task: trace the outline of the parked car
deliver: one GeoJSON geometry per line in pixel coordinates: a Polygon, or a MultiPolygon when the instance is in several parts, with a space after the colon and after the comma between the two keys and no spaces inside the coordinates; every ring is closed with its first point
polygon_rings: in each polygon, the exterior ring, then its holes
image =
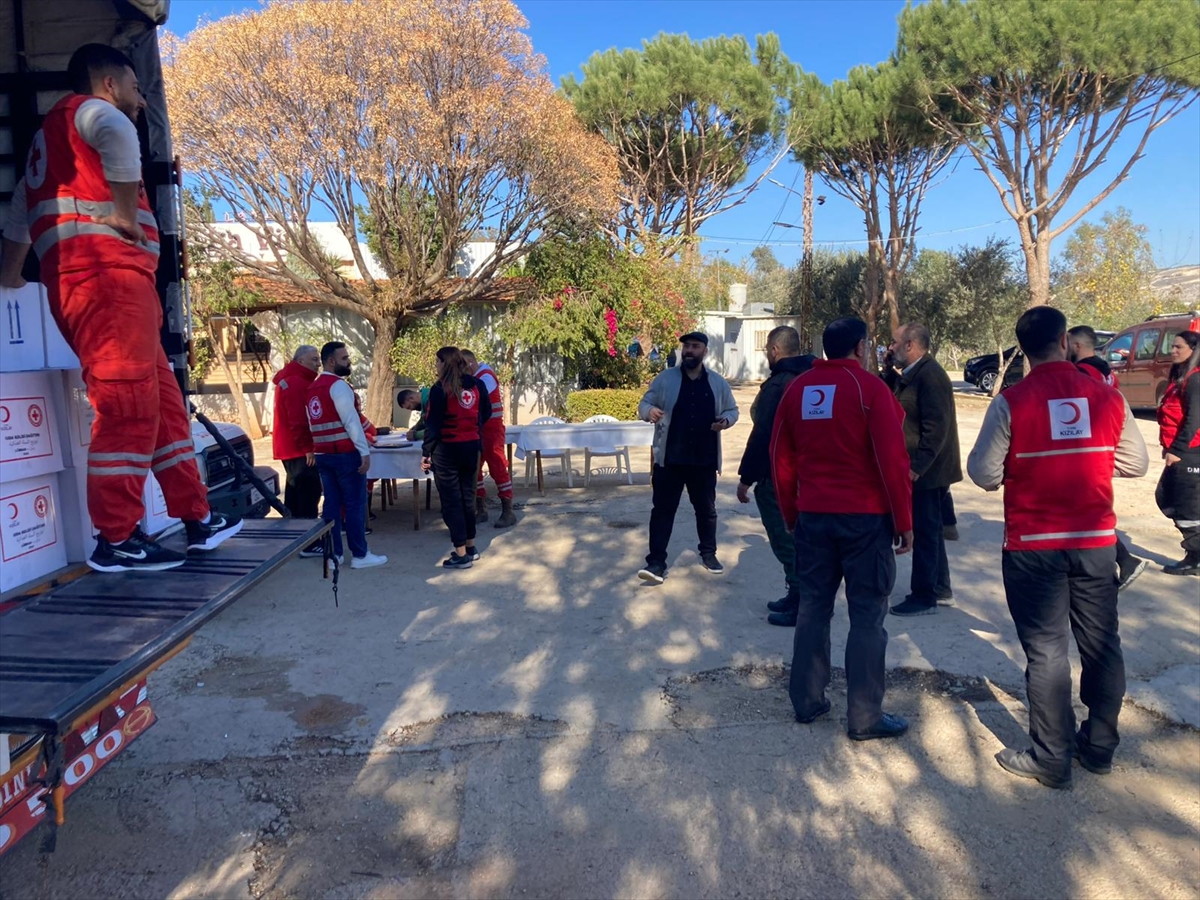
{"type": "Polygon", "coordinates": [[[1200,331],[1200,309],[1191,312],[1159,315],[1117,333],[1106,345],[1104,354],[1118,380],[1119,388],[1131,407],[1137,409],[1156,408],[1166,389],[1171,360],[1169,356],[1170,348],[1176,334],[1181,331],[1200,331]]]}
{"type": "MultiPolygon", "coordinates": [[[[973,357],[966,362],[964,369],[964,380],[978,387],[986,393],[991,393],[1000,369],[999,356],[996,352],[973,357]]],[[[1005,374],[1003,389],[1010,387],[1022,379],[1024,374],[1024,357],[1017,347],[1013,346],[1004,350],[1004,360],[1014,357],[1005,374]]],[[[1107,342],[1114,336],[1114,332],[1097,330],[1098,350],[1102,350],[1107,346],[1107,342]]]]}
{"type": "MultiPolygon", "coordinates": [[[[270,512],[269,501],[241,473],[226,452],[200,423],[192,421],[191,428],[200,476],[207,486],[209,503],[216,511],[247,518],[263,518],[270,512]]],[[[231,423],[216,423],[218,429],[234,450],[254,471],[256,475],[278,494],[278,474],[270,466],[255,466],[252,442],[241,427],[231,423]]]]}

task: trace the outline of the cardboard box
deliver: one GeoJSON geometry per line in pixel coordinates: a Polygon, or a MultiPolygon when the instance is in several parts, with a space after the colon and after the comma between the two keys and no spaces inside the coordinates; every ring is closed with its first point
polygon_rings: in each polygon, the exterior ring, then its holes
{"type": "Polygon", "coordinates": [[[61,520],[66,556],[69,563],[83,562],[91,555],[95,548],[95,532],[88,512],[86,500],[86,460],[82,466],[65,468],[59,475],[61,520]]]}
{"type": "Polygon", "coordinates": [[[45,287],[39,284],[40,292],[42,326],[44,342],[45,367],[49,369],[79,369],[80,365],[79,359],[63,337],[50,311],[45,287]]]}
{"type": "Polygon", "coordinates": [[[64,467],[62,447],[63,441],[60,420],[62,385],[55,373],[44,372],[0,373],[0,484],[58,472],[64,467]]]}
{"type": "Polygon", "coordinates": [[[27,479],[0,486],[0,591],[5,591],[38,579],[67,565],[67,555],[60,521],[59,482],[61,476],[57,474],[27,479]]]}
{"type": "Polygon", "coordinates": [[[28,283],[22,289],[0,288],[0,372],[36,371],[45,368],[45,351],[42,318],[42,300],[39,284],[28,283]]]}

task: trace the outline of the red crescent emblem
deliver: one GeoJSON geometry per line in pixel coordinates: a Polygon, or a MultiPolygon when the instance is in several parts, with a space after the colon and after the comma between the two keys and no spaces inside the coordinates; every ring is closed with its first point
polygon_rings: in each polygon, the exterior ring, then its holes
{"type": "Polygon", "coordinates": [[[0,406],[0,424],[7,424],[11,417],[11,414],[7,406],[0,406]]]}
{"type": "Polygon", "coordinates": [[[1073,425],[1079,422],[1081,415],[1080,407],[1075,403],[1070,401],[1066,401],[1062,403],[1060,408],[1070,408],[1074,413],[1073,417],[1062,420],[1064,425],[1073,425]]]}
{"type": "Polygon", "coordinates": [[[17,505],[13,503],[9,503],[8,506],[11,511],[10,516],[9,515],[10,520],[15,520],[19,514],[19,510],[17,505]]]}
{"type": "Polygon", "coordinates": [[[814,406],[819,406],[824,404],[826,400],[826,395],[824,391],[820,389],[813,389],[813,395],[820,398],[814,401],[814,406]]]}

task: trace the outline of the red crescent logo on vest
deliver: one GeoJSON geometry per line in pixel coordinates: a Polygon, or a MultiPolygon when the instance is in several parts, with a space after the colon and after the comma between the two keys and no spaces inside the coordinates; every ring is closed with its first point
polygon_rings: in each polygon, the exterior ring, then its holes
{"type": "Polygon", "coordinates": [[[36,133],[29,151],[25,176],[27,188],[35,190],[42,186],[48,171],[46,139],[43,131],[39,129],[36,133]]]}
{"type": "Polygon", "coordinates": [[[322,417],[323,408],[319,397],[313,397],[308,400],[307,410],[310,420],[316,421],[322,417]]]}
{"type": "Polygon", "coordinates": [[[813,394],[815,398],[815,405],[819,406],[825,404],[826,395],[824,391],[818,388],[813,388],[813,394]]]}
{"type": "Polygon", "coordinates": [[[1081,411],[1078,405],[1071,401],[1063,401],[1059,408],[1060,412],[1069,417],[1065,417],[1061,419],[1062,423],[1066,425],[1072,425],[1077,424],[1081,416],[1081,411]]]}

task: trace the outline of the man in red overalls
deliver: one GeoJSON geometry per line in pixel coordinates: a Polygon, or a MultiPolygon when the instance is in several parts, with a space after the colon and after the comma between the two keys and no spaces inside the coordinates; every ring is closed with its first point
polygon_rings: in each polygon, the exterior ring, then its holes
{"type": "Polygon", "coordinates": [[[53,106],[33,139],[23,181],[14,193],[13,208],[27,211],[28,232],[19,229],[19,214],[12,214],[5,232],[7,252],[19,245],[21,259],[31,243],[38,257],[52,315],[80,362],[94,416],[88,460],[88,512],[100,535],[88,564],[98,571],[159,570],[181,566],[186,556],[163,547],[141,532],[144,479],[153,471],[164,493],[169,513],[185,522],[188,550],[211,550],[241,529],[241,520],[210,511],[197,467],[185,402],[158,338],[164,314],[154,285],[159,249],[157,225],[141,181],[141,160],[135,121],[145,105],[130,59],[107,45],[89,44],[74,52],[67,70],[73,91],[53,106]]]}
{"type": "Polygon", "coordinates": [[[517,520],[513,511],[513,485],[506,458],[503,396],[496,373],[490,366],[478,362],[474,352],[462,349],[461,354],[467,365],[468,373],[474,376],[488,394],[492,409],[491,416],[482,428],[482,462],[479,470],[476,495],[476,521],[487,522],[486,495],[482,463],[486,464],[491,478],[495,481],[502,504],[502,514],[495,524],[495,528],[505,528],[516,524],[517,520]]]}

